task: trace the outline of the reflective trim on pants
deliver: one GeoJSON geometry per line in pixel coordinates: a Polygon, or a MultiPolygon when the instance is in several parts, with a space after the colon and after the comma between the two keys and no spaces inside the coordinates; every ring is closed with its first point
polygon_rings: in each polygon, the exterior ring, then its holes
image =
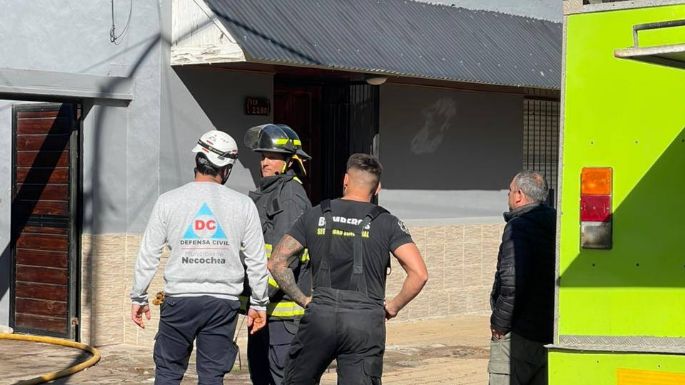
{"type": "Polygon", "coordinates": [[[276,303],[269,303],[267,306],[267,315],[270,317],[285,318],[289,318],[300,317],[304,315],[305,309],[293,301],[281,301],[276,303]]]}
{"type": "MultiPolygon", "coordinates": [[[[302,317],[305,313],[305,309],[293,301],[284,301],[286,300],[267,304],[267,315],[271,318],[293,319],[302,317]]],[[[239,296],[240,304],[240,309],[243,314],[246,312],[250,299],[244,296],[239,296]]]]}

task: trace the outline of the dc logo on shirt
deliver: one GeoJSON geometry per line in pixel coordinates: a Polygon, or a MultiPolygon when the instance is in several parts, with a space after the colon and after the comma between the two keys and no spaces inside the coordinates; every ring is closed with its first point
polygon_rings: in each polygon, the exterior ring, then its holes
{"type": "Polygon", "coordinates": [[[205,202],[202,206],[188,227],[184,235],[184,239],[227,239],[227,238],[221,226],[211,210],[205,202]]]}

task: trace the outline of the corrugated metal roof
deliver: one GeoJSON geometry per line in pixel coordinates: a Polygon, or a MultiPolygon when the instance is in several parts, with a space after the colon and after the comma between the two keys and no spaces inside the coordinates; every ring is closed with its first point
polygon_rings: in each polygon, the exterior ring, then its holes
{"type": "Polygon", "coordinates": [[[403,0],[205,0],[237,40],[249,61],[296,66],[312,66],[339,70],[387,74],[391,75],[501,85],[559,89],[561,76],[562,24],[547,21],[486,11],[471,10],[403,0]]]}
{"type": "Polygon", "coordinates": [[[563,18],[563,1],[559,0],[416,0],[416,1],[453,6],[477,10],[487,10],[494,11],[506,14],[524,16],[556,22],[561,22],[563,18]]]}

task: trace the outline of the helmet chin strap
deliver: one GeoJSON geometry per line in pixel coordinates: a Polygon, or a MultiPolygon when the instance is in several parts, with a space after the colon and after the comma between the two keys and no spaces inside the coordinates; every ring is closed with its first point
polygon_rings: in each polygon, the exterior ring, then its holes
{"type": "Polygon", "coordinates": [[[227,181],[230,175],[232,168],[232,166],[234,165],[231,164],[227,165],[225,171],[222,173],[225,175],[222,175],[222,180],[221,184],[224,185],[227,181]]]}
{"type": "Polygon", "coordinates": [[[290,158],[286,158],[280,172],[275,173],[278,174],[285,174],[290,165],[291,161],[290,158]]]}
{"type": "Polygon", "coordinates": [[[285,174],[289,168],[291,163],[291,159],[293,159],[289,157],[284,160],[284,163],[280,171],[275,171],[275,173],[273,174],[278,175],[285,174]]]}
{"type": "Polygon", "coordinates": [[[299,167],[302,172],[302,174],[306,176],[307,174],[306,170],[304,166],[303,161],[299,156],[295,155],[291,158],[291,162],[289,163],[296,163],[299,167]]]}

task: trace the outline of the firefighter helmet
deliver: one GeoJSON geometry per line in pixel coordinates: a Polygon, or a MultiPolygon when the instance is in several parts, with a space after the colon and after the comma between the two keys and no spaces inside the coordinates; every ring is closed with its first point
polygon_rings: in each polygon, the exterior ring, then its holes
{"type": "Polygon", "coordinates": [[[288,154],[290,158],[295,155],[302,159],[307,160],[312,158],[302,150],[302,145],[298,135],[293,129],[286,125],[282,124],[266,124],[249,128],[244,137],[244,144],[253,151],[258,152],[271,152],[288,154]]]}

